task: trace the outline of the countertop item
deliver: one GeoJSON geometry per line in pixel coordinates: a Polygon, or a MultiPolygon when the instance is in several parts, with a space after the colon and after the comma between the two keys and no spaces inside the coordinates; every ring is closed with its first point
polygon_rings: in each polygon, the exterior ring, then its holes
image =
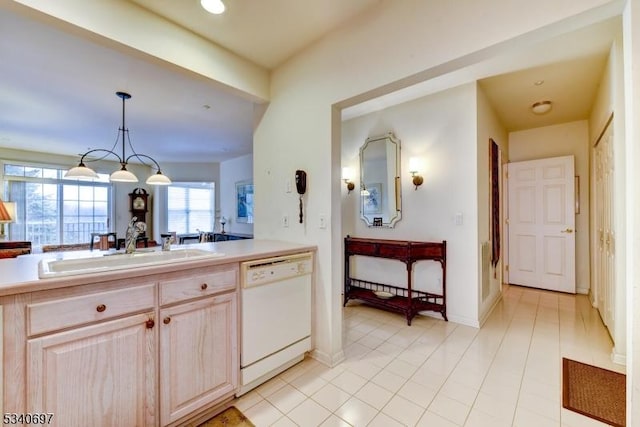
{"type": "MultiPolygon", "coordinates": [[[[55,278],[39,279],[38,274],[38,262],[43,259],[66,259],[96,257],[106,256],[107,252],[83,251],[53,252],[20,256],[16,258],[0,260],[0,296],[86,284],[89,277],[93,283],[103,280],[126,279],[134,277],[182,270],[195,267],[216,265],[234,262],[240,262],[260,258],[280,256],[303,251],[316,251],[316,246],[283,241],[256,239],[241,240],[183,245],[174,245],[173,248],[183,248],[202,249],[225,254],[213,259],[196,259],[177,264],[138,266],[129,269],[55,278]]],[[[153,249],[161,250],[160,246],[153,249]]]]}

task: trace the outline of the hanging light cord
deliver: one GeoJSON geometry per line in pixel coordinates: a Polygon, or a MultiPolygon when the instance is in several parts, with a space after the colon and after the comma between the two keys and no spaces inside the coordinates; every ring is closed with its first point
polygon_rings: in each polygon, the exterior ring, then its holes
{"type": "Polygon", "coordinates": [[[129,131],[125,125],[125,102],[128,98],[123,94],[117,93],[122,100],[122,127],[118,129],[117,136],[110,150],[100,148],[96,149],[90,150],[83,154],[80,162],[84,163],[85,157],[91,153],[98,152],[105,152],[103,156],[91,159],[92,158],[85,160],[88,162],[93,162],[102,160],[111,154],[116,156],[121,164],[124,166],[128,165],[130,159],[134,157],[138,159],[144,166],[150,167],[154,165],[158,171],[161,171],[160,167],[157,161],[147,155],[137,153],[131,143],[129,131]],[[116,148],[120,138],[120,132],[122,132],[122,158],[114,151],[116,148]],[[133,153],[131,156],[126,157],[125,146],[125,134],[128,145],[133,153]],[[154,163],[152,165],[143,160],[143,157],[154,163]]]}

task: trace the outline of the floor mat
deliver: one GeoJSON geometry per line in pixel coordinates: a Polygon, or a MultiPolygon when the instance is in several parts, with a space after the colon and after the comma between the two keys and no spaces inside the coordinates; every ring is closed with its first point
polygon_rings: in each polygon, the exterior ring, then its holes
{"type": "Polygon", "coordinates": [[[215,416],[209,420],[199,425],[198,427],[255,427],[238,409],[232,406],[221,413],[215,416]]]}
{"type": "Polygon", "coordinates": [[[572,360],[563,358],[563,407],[576,412],[617,427],[624,427],[626,422],[626,376],[620,373],[600,368],[572,360]]]}

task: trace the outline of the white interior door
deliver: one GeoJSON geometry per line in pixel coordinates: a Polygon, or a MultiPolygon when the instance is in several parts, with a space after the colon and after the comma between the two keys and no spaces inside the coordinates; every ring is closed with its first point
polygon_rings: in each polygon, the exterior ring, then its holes
{"type": "Polygon", "coordinates": [[[509,282],[513,284],[572,293],[575,293],[575,227],[574,160],[573,156],[560,157],[513,163],[508,163],[509,243],[509,282]]]}
{"type": "Polygon", "coordinates": [[[613,153],[613,127],[609,123],[594,149],[595,186],[594,205],[594,223],[596,231],[594,273],[594,301],[604,323],[611,331],[614,327],[615,313],[614,309],[615,287],[614,264],[615,260],[614,251],[613,200],[613,174],[614,170],[613,153]]]}

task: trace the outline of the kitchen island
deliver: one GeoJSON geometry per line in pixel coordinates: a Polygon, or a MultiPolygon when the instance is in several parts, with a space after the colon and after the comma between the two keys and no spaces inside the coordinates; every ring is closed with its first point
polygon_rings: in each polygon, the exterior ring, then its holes
{"type": "Polygon", "coordinates": [[[3,388],[2,393],[3,413],[51,414],[51,425],[110,425],[171,426],[189,422],[232,399],[238,388],[239,362],[239,273],[241,262],[315,251],[313,246],[270,240],[240,240],[235,241],[187,245],[191,248],[224,254],[213,258],[197,258],[157,265],[143,265],[122,269],[39,279],[38,264],[43,259],[64,259],[100,257],[106,253],[83,251],[59,253],[36,254],[0,261],[0,303],[2,315],[3,388]]]}

